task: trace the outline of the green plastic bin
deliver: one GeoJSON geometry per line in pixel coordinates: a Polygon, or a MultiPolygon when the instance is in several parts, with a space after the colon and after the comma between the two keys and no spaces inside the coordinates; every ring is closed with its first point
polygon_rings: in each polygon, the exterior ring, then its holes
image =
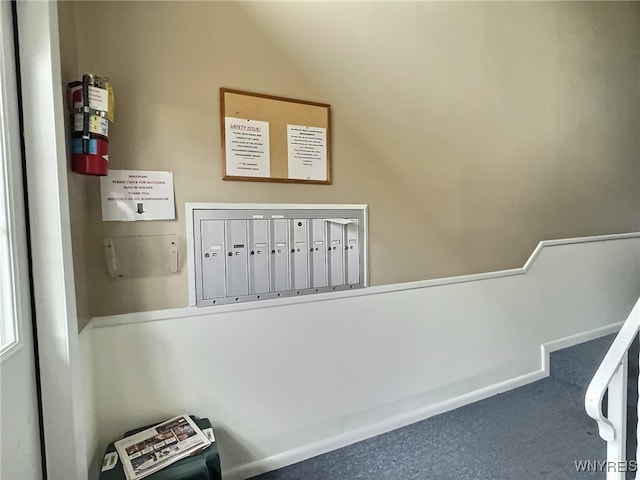
{"type": "MultiPolygon", "coordinates": [[[[213,442],[208,448],[199,454],[184,458],[148,476],[143,480],[221,480],[221,474],[219,454],[216,442],[213,442]]],[[[100,473],[99,480],[126,480],[126,476],[120,459],[118,459],[116,466],[112,469],[100,473]]],[[[190,415],[191,418],[201,430],[212,427],[211,423],[208,418],[200,418],[190,415]]],[[[149,425],[126,432],[123,437],[127,437],[153,426],[154,425],[149,425]]],[[[116,451],[113,441],[108,446],[105,452],[105,456],[110,453],[116,451]]]]}

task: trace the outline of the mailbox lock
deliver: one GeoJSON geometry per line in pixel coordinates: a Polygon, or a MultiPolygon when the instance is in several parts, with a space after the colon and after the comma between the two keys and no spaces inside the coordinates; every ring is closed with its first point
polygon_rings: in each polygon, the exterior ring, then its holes
{"type": "Polygon", "coordinates": [[[205,253],[205,258],[209,258],[210,256],[210,254],[209,253],[205,253]]]}
{"type": "Polygon", "coordinates": [[[273,250],[272,249],[271,254],[275,254],[275,250],[273,250]]]}
{"type": "Polygon", "coordinates": [[[302,222],[298,222],[297,226],[298,225],[300,228],[302,226],[302,222]]]}
{"type": "Polygon", "coordinates": [[[295,249],[292,248],[291,251],[291,253],[295,253],[295,249]]]}
{"type": "Polygon", "coordinates": [[[228,255],[228,256],[232,257],[230,256],[233,256],[233,252],[229,252],[228,255]]]}
{"type": "Polygon", "coordinates": [[[250,255],[255,255],[255,251],[253,249],[250,253],[250,255]]]}

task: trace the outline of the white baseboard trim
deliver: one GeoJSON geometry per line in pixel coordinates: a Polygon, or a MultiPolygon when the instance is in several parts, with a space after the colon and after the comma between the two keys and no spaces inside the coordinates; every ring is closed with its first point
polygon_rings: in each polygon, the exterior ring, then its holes
{"type": "Polygon", "coordinates": [[[539,370],[458,396],[443,402],[431,405],[426,405],[420,408],[393,416],[379,422],[301,447],[235,467],[227,471],[223,471],[223,480],[243,480],[257,475],[293,464],[346,446],[429,418],[522,386],[542,379],[547,376],[544,371],[539,370]]]}
{"type": "Polygon", "coordinates": [[[549,359],[552,352],[615,333],[619,330],[623,322],[619,322],[552,341],[541,345],[541,369],[512,379],[479,389],[469,393],[432,405],[427,405],[409,412],[404,412],[371,425],[354,430],[311,444],[235,467],[227,471],[223,471],[223,480],[242,480],[299,462],[349,445],[426,419],[528,384],[540,380],[549,376],[549,359]]]}
{"type": "Polygon", "coordinates": [[[607,325],[588,331],[551,341],[541,345],[541,370],[545,372],[545,376],[549,375],[550,354],[553,352],[608,335],[616,333],[619,331],[624,322],[618,322],[607,325]]]}

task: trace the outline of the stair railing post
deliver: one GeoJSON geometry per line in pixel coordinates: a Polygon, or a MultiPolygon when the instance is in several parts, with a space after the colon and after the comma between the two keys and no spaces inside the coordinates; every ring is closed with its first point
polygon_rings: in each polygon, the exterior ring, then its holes
{"type": "MultiPolygon", "coordinates": [[[[636,474],[632,477],[636,480],[638,480],[640,477],[638,473],[638,468],[640,460],[640,370],[638,374],[636,393],[636,417],[637,421],[636,426],[636,450],[635,463],[633,466],[633,470],[636,474]]],[[[638,353],[638,365],[640,365],[640,350],[638,353]]]]}
{"type": "MultiPolygon", "coordinates": [[[[626,471],[634,471],[640,456],[640,448],[638,451],[635,465],[626,460],[626,438],[628,357],[628,353],[640,328],[640,297],[639,297],[596,371],[587,389],[585,396],[585,407],[587,414],[597,422],[599,435],[607,442],[606,480],[624,480],[626,471]],[[608,392],[608,413],[606,417],[602,410],[603,398],[608,392]]],[[[638,429],[638,438],[640,438],[640,429],[638,429]]]]}
{"type": "Polygon", "coordinates": [[[607,453],[606,480],[624,480],[626,469],[626,430],[627,408],[627,379],[628,369],[627,365],[628,353],[625,353],[609,384],[608,391],[608,398],[607,417],[611,423],[615,432],[613,440],[607,442],[607,453]]]}

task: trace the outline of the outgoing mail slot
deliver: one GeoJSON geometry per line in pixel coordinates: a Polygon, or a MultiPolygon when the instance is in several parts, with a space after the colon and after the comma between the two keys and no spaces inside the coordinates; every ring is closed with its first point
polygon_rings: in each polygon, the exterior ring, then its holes
{"type": "Polygon", "coordinates": [[[343,224],[331,221],[327,221],[328,247],[327,246],[328,259],[329,281],[329,286],[339,286],[345,284],[344,265],[345,252],[344,251],[344,226],[343,224]]]}
{"type": "Polygon", "coordinates": [[[249,254],[248,258],[249,276],[249,294],[257,294],[269,292],[269,272],[268,267],[269,261],[268,238],[268,220],[248,220],[249,230],[249,254]]]}
{"type": "Polygon", "coordinates": [[[247,237],[247,224],[246,220],[225,220],[226,254],[226,272],[227,296],[233,296],[246,295],[248,292],[247,237]]]}
{"type": "Polygon", "coordinates": [[[225,260],[224,237],[225,228],[224,221],[220,220],[204,220],[200,222],[201,246],[202,284],[203,300],[222,298],[226,296],[225,272],[225,260]]]}
{"type": "Polygon", "coordinates": [[[285,219],[271,219],[269,267],[270,275],[270,292],[281,292],[289,290],[290,281],[289,274],[289,235],[288,226],[289,220],[285,219]]]}
{"type": "Polygon", "coordinates": [[[294,219],[290,221],[291,227],[291,237],[292,241],[291,248],[291,289],[305,289],[309,287],[309,278],[308,263],[309,259],[308,244],[308,219],[294,219]]]}
{"type": "Polygon", "coordinates": [[[310,286],[315,288],[327,286],[327,260],[326,227],[326,221],[323,219],[310,219],[311,226],[309,238],[310,238],[310,244],[309,248],[310,252],[309,258],[310,278],[310,286]]]}

